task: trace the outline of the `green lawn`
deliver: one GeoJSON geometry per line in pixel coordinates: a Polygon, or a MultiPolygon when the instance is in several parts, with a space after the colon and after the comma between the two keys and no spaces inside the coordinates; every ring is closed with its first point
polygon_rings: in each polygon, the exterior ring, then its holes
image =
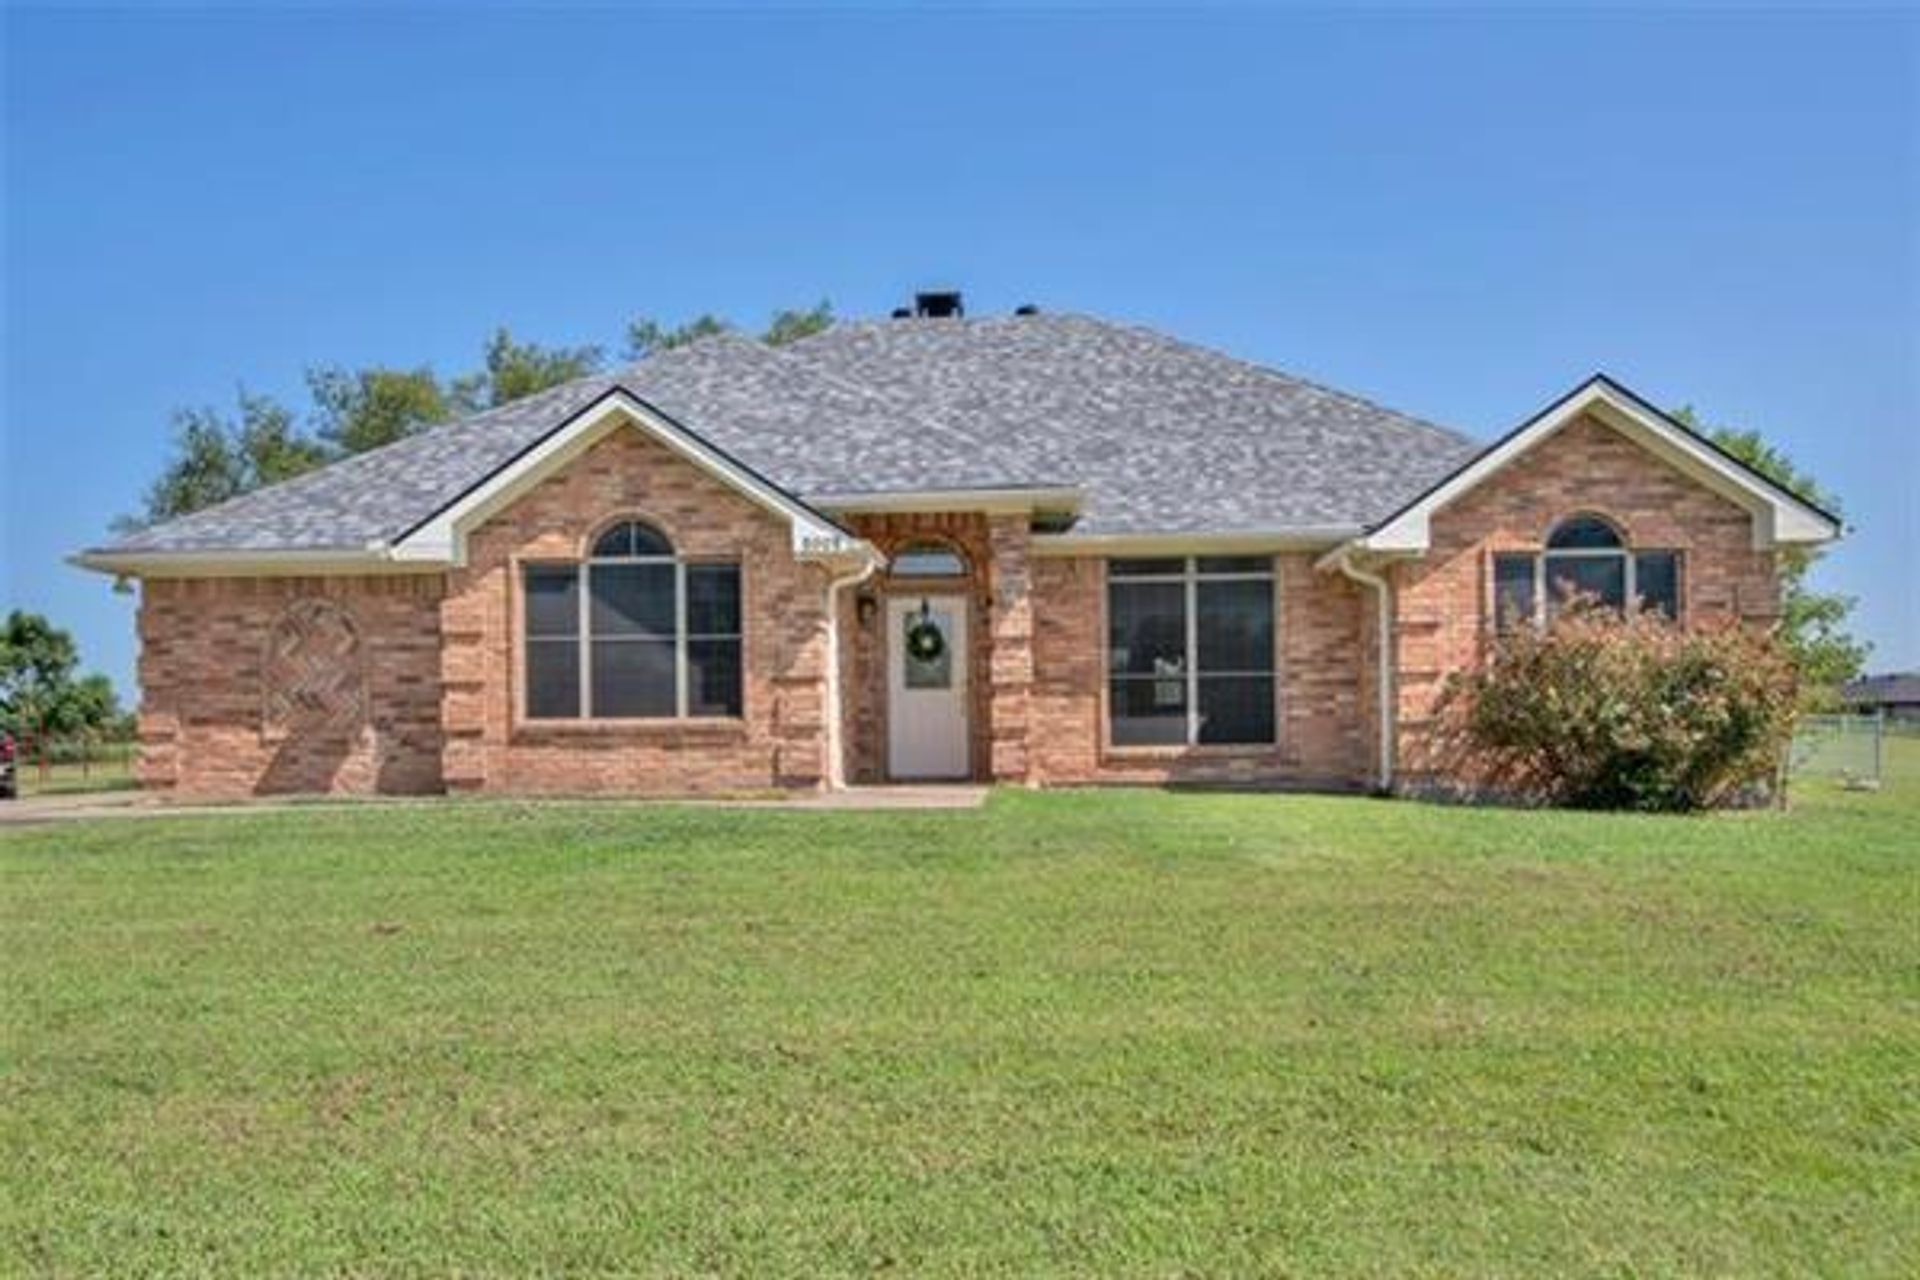
{"type": "Polygon", "coordinates": [[[34,828],[1,835],[0,1273],[486,1273],[843,1274],[1914,1275],[1920,1250],[1920,744],[1903,744],[1902,775],[1876,796],[1808,786],[1794,811],[1687,819],[1474,811],[1357,799],[1153,794],[1001,794],[981,813],[830,813],[457,803],[34,828]]]}
{"type": "Polygon", "coordinates": [[[135,743],[100,743],[93,748],[92,758],[86,762],[64,760],[43,766],[31,758],[19,762],[15,771],[20,795],[63,794],[131,789],[138,785],[134,767],[135,743]]]}

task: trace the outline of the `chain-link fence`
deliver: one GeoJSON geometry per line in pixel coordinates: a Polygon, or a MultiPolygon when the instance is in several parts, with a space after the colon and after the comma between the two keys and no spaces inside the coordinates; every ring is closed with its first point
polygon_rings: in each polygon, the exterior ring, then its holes
{"type": "Polygon", "coordinates": [[[1803,715],[1798,722],[1787,762],[1790,778],[1826,777],[1836,779],[1849,786],[1879,787],[1885,770],[1887,725],[1882,715],[1803,715]]]}
{"type": "Polygon", "coordinates": [[[17,793],[24,795],[121,789],[136,785],[137,742],[88,734],[69,735],[31,735],[15,740],[15,778],[17,793]]]}

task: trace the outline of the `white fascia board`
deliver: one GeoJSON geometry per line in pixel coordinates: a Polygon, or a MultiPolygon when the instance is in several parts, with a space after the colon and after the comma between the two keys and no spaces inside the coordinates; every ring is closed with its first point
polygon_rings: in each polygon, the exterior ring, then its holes
{"type": "Polygon", "coordinates": [[[1765,550],[1779,544],[1807,545],[1831,541],[1841,535],[1840,525],[1823,513],[1753,473],[1602,378],[1594,378],[1515,433],[1492,446],[1423,497],[1356,542],[1357,549],[1388,554],[1422,553],[1431,545],[1431,516],[1582,416],[1590,414],[1656,456],[1752,513],[1755,548],[1765,550]]]}
{"type": "Polygon", "coordinates": [[[85,551],[69,557],[68,562],[80,568],[120,576],[150,578],[206,577],[315,576],[436,572],[445,566],[431,562],[397,563],[381,548],[370,547],[363,550],[345,549],[281,550],[85,551]]]}
{"type": "Polygon", "coordinates": [[[874,554],[868,545],[623,390],[616,388],[392,546],[389,553],[395,561],[423,560],[444,564],[465,564],[465,534],[613,431],[625,427],[638,429],[763,508],[788,520],[794,556],[806,560],[868,559],[874,554]]]}
{"type": "Polygon", "coordinates": [[[1030,541],[1030,554],[1037,556],[1142,556],[1220,554],[1248,554],[1323,549],[1359,535],[1360,530],[1350,527],[1331,527],[1323,529],[1305,529],[1211,533],[1127,534],[1035,534],[1030,541]]]}
{"type": "Polygon", "coordinates": [[[809,504],[825,511],[855,513],[880,512],[921,513],[968,511],[998,514],[1029,512],[1079,512],[1084,498],[1083,490],[1073,487],[1012,487],[947,490],[887,491],[806,495],[809,504]]]}

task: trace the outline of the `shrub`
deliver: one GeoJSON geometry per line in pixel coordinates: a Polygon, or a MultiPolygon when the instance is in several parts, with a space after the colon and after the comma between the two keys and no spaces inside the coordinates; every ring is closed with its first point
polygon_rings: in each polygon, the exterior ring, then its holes
{"type": "Polygon", "coordinates": [[[1797,684],[1790,658],[1773,637],[1737,622],[1691,629],[1674,626],[1658,615],[1577,607],[1567,609],[1544,631],[1524,626],[1501,638],[1478,667],[1451,680],[1441,700],[1443,735],[1450,745],[1472,752],[1489,787],[1541,802],[1584,808],[1680,811],[1718,805],[1763,791],[1773,783],[1791,737],[1797,684]]]}

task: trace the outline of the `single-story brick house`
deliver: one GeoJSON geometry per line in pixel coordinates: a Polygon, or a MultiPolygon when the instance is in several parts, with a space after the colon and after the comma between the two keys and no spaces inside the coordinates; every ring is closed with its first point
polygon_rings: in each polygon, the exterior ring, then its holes
{"type": "Polygon", "coordinates": [[[1638,597],[1683,619],[1774,617],[1776,550],[1836,538],[1837,524],[1603,376],[1582,383],[1492,446],[1360,399],[1144,330],[1068,313],[962,317],[957,295],[922,295],[917,313],[838,326],[780,349],[724,334],[529,397],[82,553],[79,564],[140,581],[141,776],[147,786],[198,796],[290,791],[671,793],[947,778],[1038,784],[1193,782],[1387,789],[1445,771],[1422,753],[1434,698],[1446,674],[1475,659],[1501,619],[1544,615],[1569,583],[1617,601],[1638,597]]]}

